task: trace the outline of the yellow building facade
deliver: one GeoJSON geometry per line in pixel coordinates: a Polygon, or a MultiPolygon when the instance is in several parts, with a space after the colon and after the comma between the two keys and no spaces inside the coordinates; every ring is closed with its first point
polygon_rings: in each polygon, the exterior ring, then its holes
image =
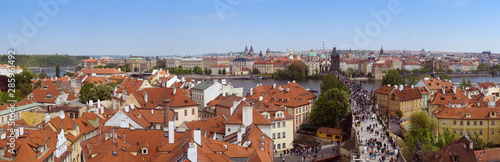
{"type": "Polygon", "coordinates": [[[490,108],[486,107],[482,108],[449,108],[437,108],[433,113],[437,119],[438,123],[438,129],[439,133],[443,133],[447,129],[452,133],[456,134],[455,139],[458,139],[467,134],[476,135],[484,142],[487,143],[492,142],[496,144],[500,144],[500,116],[498,115],[498,111],[500,108],[490,108]]]}

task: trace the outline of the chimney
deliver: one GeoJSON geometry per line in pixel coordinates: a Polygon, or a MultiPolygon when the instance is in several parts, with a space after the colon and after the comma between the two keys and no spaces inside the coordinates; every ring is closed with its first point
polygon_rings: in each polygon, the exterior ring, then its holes
{"type": "Polygon", "coordinates": [[[147,91],[145,91],[144,96],[144,100],[147,104],[148,100],[147,91]]]}
{"type": "Polygon", "coordinates": [[[254,95],[253,94],[253,88],[250,88],[250,96],[254,95]]]}
{"type": "Polygon", "coordinates": [[[121,71],[121,68],[118,68],[118,71],[121,71]]]}
{"type": "Polygon", "coordinates": [[[89,100],[89,105],[88,106],[89,108],[93,108],[94,107],[93,102],[93,100],[89,100]]]}
{"type": "Polygon", "coordinates": [[[100,108],[101,110],[101,114],[104,113],[104,107],[102,105],[100,108]]]}
{"type": "Polygon", "coordinates": [[[129,105],[125,105],[125,109],[124,107],[126,113],[129,113],[130,109],[129,110],[129,105]]]}
{"type": "Polygon", "coordinates": [[[123,140],[125,144],[126,142],[125,133],[123,133],[123,140]]]}
{"type": "Polygon", "coordinates": [[[289,92],[289,88],[288,89],[287,87],[286,92],[289,92]]]}
{"type": "Polygon", "coordinates": [[[455,95],[456,95],[456,89],[457,87],[456,86],[452,86],[452,90],[455,95]]]}
{"type": "Polygon", "coordinates": [[[228,116],[231,116],[234,112],[238,104],[238,101],[234,100],[233,103],[232,107],[230,109],[230,113],[232,113],[228,116]]]}
{"type": "Polygon", "coordinates": [[[24,134],[24,127],[19,127],[19,134],[22,135],[24,134]]]}
{"type": "Polygon", "coordinates": [[[262,101],[263,100],[263,96],[259,96],[259,101],[262,101]]]}
{"type": "Polygon", "coordinates": [[[169,143],[171,144],[175,142],[175,134],[174,129],[175,125],[174,121],[169,121],[168,124],[168,129],[169,143]]]}
{"type": "Polygon", "coordinates": [[[164,110],[164,126],[168,126],[169,118],[169,104],[170,100],[168,99],[164,99],[163,101],[164,107],[163,112],[164,110]]]}
{"type": "Polygon", "coordinates": [[[131,102],[130,107],[132,110],[135,109],[135,105],[136,104],[132,103],[131,102]]]}
{"type": "Polygon", "coordinates": [[[45,124],[47,124],[50,120],[51,118],[49,114],[47,112],[45,115],[45,124]]]}
{"type": "Polygon", "coordinates": [[[296,81],[294,80],[291,82],[296,83],[296,81]]]}
{"type": "Polygon", "coordinates": [[[63,110],[62,109],[59,113],[59,117],[62,119],[65,119],[65,114],[63,110]]]}
{"type": "Polygon", "coordinates": [[[196,162],[198,161],[197,156],[197,148],[196,143],[189,143],[189,146],[187,152],[187,157],[189,161],[196,162]]]}
{"type": "Polygon", "coordinates": [[[176,93],[176,88],[173,88],[173,95],[177,94],[176,93]]]}
{"type": "Polygon", "coordinates": [[[98,100],[97,104],[97,108],[101,109],[99,108],[101,108],[101,103],[99,98],[98,100]]]}
{"type": "Polygon", "coordinates": [[[402,91],[404,87],[403,85],[399,85],[399,90],[402,91]]]}
{"type": "Polygon", "coordinates": [[[291,83],[289,82],[291,81],[287,81],[287,84],[291,83]]]}
{"type": "Polygon", "coordinates": [[[169,70],[166,70],[167,74],[168,77],[169,75],[169,70]]]}
{"type": "Polygon", "coordinates": [[[200,148],[202,146],[201,135],[201,130],[194,130],[193,132],[193,136],[194,142],[196,142],[199,146],[200,144],[200,148]]]}
{"type": "Polygon", "coordinates": [[[391,84],[387,84],[387,86],[391,86],[391,84]]]}
{"type": "Polygon", "coordinates": [[[273,89],[277,88],[276,87],[276,83],[273,84],[273,89]]]}
{"type": "Polygon", "coordinates": [[[241,126],[237,132],[236,131],[237,135],[237,141],[238,145],[242,146],[241,145],[242,138],[244,133],[245,135],[245,128],[243,125],[242,128],[241,126]]]}
{"type": "Polygon", "coordinates": [[[442,93],[445,94],[445,87],[446,86],[442,85],[442,93]]]}
{"type": "Polygon", "coordinates": [[[398,85],[394,85],[394,87],[397,91],[398,88],[398,85]]]}
{"type": "Polygon", "coordinates": [[[152,108],[151,110],[151,115],[155,114],[154,113],[154,110],[152,108]]]}
{"type": "Polygon", "coordinates": [[[242,111],[243,111],[242,115],[243,123],[242,123],[245,127],[251,125],[253,122],[253,107],[251,106],[244,106],[242,111]]]}
{"type": "Polygon", "coordinates": [[[411,85],[411,89],[414,89],[416,87],[413,85],[411,85]]]}

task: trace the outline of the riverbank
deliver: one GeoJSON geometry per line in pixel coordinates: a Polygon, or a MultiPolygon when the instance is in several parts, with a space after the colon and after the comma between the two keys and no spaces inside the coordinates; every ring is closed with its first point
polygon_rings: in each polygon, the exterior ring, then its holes
{"type": "Polygon", "coordinates": [[[177,75],[179,79],[183,77],[197,80],[204,79],[260,79],[265,78],[259,75],[209,75],[191,74],[183,74],[181,75],[177,75]]]}

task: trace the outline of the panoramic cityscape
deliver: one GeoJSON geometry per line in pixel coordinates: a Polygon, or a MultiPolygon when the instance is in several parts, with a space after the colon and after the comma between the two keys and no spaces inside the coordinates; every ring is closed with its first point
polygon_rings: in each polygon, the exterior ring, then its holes
{"type": "Polygon", "coordinates": [[[497,1],[439,0],[336,1],[312,2],[270,0],[158,1],[141,2],[40,0],[36,1],[5,1],[0,16],[4,23],[0,28],[0,48],[4,48],[0,62],[0,161],[69,161],[73,162],[102,161],[242,161],[324,162],[328,161],[357,162],[379,161],[394,162],[449,161],[500,161],[500,58],[496,17],[500,14],[494,6],[500,5],[497,1]]]}

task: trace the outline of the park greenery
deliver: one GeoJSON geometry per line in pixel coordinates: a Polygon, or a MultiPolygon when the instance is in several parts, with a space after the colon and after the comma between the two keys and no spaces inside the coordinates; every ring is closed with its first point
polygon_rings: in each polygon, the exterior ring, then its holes
{"type": "Polygon", "coordinates": [[[321,86],[321,93],[318,99],[314,105],[311,111],[310,119],[309,120],[312,125],[330,127],[334,128],[339,126],[340,121],[348,115],[350,111],[349,92],[348,88],[340,83],[334,75],[328,75],[323,78],[321,86]]]}
{"type": "Polygon", "coordinates": [[[301,62],[293,62],[293,63],[289,65],[287,69],[283,70],[277,70],[276,74],[275,72],[273,76],[273,77],[277,79],[284,79],[301,80],[306,78],[308,73],[308,67],[305,63],[301,62]]]}
{"type": "Polygon", "coordinates": [[[100,84],[96,86],[96,85],[88,83],[86,83],[81,87],[80,92],[79,99],[80,103],[85,104],[90,100],[97,101],[98,99],[103,100],[110,100],[112,97],[113,89],[111,86],[104,84],[100,84]]]}
{"type": "MultiPolygon", "coordinates": [[[[19,66],[34,67],[53,67],[58,65],[61,66],[73,66],[79,64],[80,64],[82,59],[87,59],[90,57],[86,56],[74,56],[57,54],[51,55],[31,55],[17,54],[15,58],[15,64],[19,66]]],[[[2,55],[0,58],[0,64],[7,64],[9,60],[7,55],[2,55]]]]}
{"type": "MultiPolygon", "coordinates": [[[[26,97],[27,95],[31,93],[34,88],[32,86],[32,79],[36,78],[36,75],[30,71],[27,67],[24,67],[22,73],[18,74],[14,74],[13,78],[16,82],[15,86],[14,95],[11,96],[6,87],[4,88],[2,85],[2,90],[0,93],[0,104],[6,103],[9,100],[15,100],[19,101],[26,97]]],[[[7,84],[8,85],[7,77],[2,77],[2,82],[7,84]]]]}
{"type": "Polygon", "coordinates": [[[404,140],[399,143],[402,153],[406,159],[411,158],[413,153],[417,151],[416,145],[417,141],[421,144],[421,147],[424,155],[427,155],[433,152],[438,150],[442,147],[450,144],[452,139],[456,136],[447,129],[442,133],[438,133],[437,126],[437,122],[430,117],[427,112],[423,111],[419,111],[410,116],[410,123],[407,131],[404,135],[404,140]],[[438,138],[436,140],[436,133],[438,138]]]}

